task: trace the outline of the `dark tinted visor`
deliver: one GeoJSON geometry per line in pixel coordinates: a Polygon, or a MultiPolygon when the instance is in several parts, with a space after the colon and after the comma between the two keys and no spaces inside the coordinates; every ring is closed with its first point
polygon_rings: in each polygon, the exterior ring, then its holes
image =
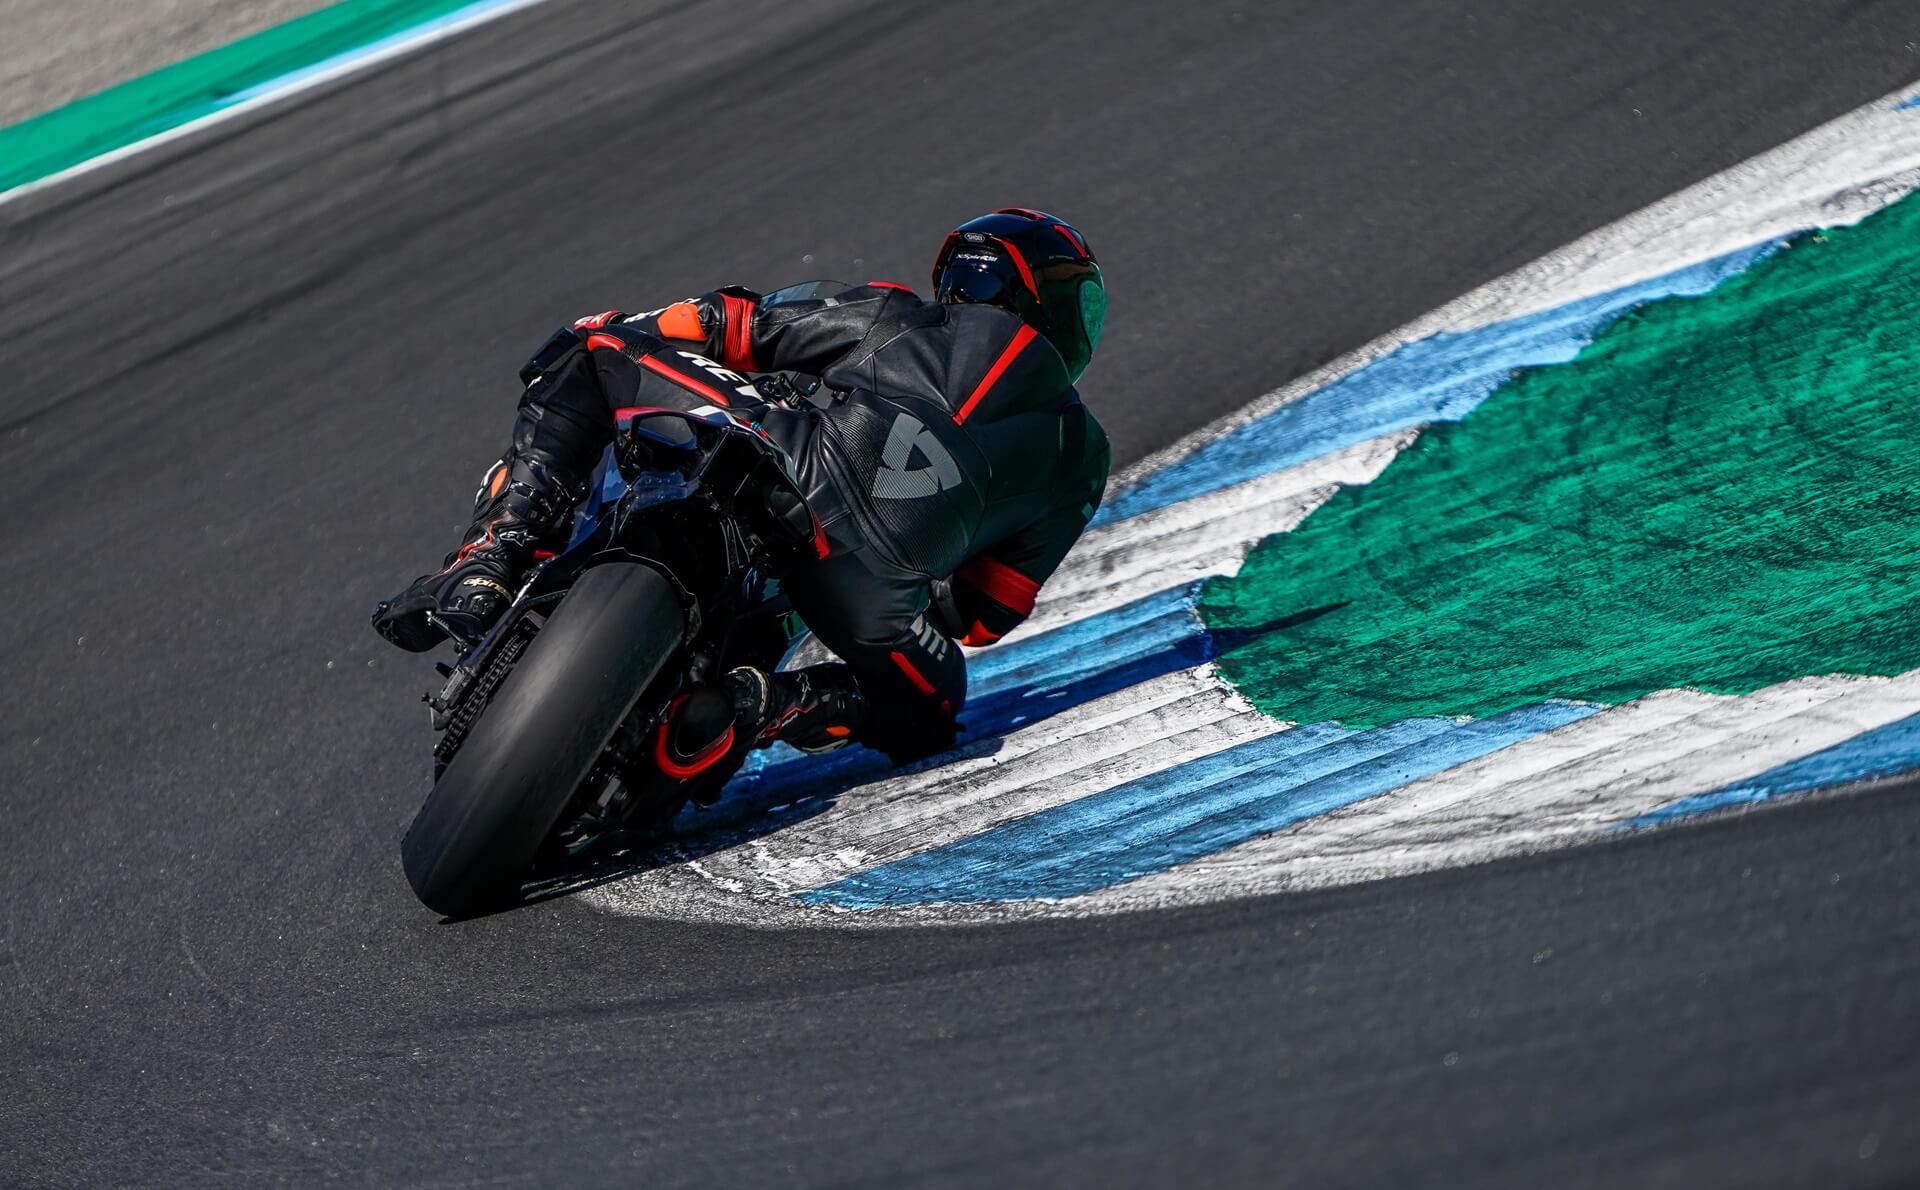
{"type": "Polygon", "coordinates": [[[1012,296],[1007,275],[1012,270],[1006,262],[981,249],[968,246],[949,258],[940,276],[936,299],[944,304],[969,303],[1011,306],[1012,296]],[[972,259],[975,255],[985,259],[972,259]]]}

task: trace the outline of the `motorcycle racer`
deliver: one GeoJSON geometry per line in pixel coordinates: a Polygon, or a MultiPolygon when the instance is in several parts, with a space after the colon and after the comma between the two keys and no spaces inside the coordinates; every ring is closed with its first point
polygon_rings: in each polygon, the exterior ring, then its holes
{"type": "Polygon", "coordinates": [[[555,335],[521,372],[525,387],[507,451],[482,482],[472,526],[441,568],[375,608],[373,626],[399,648],[424,652],[452,634],[468,644],[496,622],[542,549],[556,548],[617,425],[663,411],[723,414],[756,427],[788,456],[815,518],[815,557],[784,576],[783,588],[805,625],[843,661],[776,673],[767,658],[728,673],[722,714],[713,696],[679,716],[663,736],[663,766],[690,777],[741,749],[713,749],[724,719],[746,747],[781,739],[809,751],[859,741],[903,763],[951,747],[967,686],[962,645],[992,644],[1027,618],[1038,591],[1096,512],[1109,468],[1108,439],[1073,387],[1094,354],[1105,314],[1104,277],[1079,231],[1045,212],[1010,207],[962,224],[947,237],[933,265],[934,300],[922,300],[906,286],[878,281],[807,300],[772,302],[733,286],[636,316],[608,310],[555,335]]]}

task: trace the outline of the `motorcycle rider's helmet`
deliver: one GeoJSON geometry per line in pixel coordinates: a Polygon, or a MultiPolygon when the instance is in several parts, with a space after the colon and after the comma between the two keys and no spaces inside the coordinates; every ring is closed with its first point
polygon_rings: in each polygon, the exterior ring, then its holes
{"type": "Polygon", "coordinates": [[[947,236],[931,270],[937,300],[946,304],[976,303],[1000,306],[1017,314],[1055,347],[1066,364],[1070,381],[1076,381],[1090,362],[1102,330],[1107,303],[1102,272],[1079,231],[1046,212],[1008,207],[964,223],[947,236]]]}

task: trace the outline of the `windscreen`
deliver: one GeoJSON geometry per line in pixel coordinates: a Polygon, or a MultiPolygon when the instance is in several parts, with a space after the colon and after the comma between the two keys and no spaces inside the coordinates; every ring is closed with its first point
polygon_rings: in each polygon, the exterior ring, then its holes
{"type": "Polygon", "coordinates": [[[762,309],[779,305],[815,300],[835,295],[851,287],[843,282],[831,280],[815,280],[784,287],[762,297],[761,304],[762,309]]]}

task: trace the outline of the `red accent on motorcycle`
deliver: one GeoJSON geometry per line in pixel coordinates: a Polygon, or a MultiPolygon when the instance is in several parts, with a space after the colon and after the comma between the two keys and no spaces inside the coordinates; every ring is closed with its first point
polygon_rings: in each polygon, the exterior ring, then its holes
{"type": "Polygon", "coordinates": [[[1013,567],[984,555],[969,561],[955,573],[955,577],[978,590],[1000,605],[1023,616],[1031,613],[1041,584],[1013,567]]]}
{"type": "Polygon", "coordinates": [[[615,409],[613,415],[616,421],[624,421],[646,415],[664,413],[678,415],[682,412],[661,407],[649,406],[637,406],[635,407],[622,407],[615,409]]]}
{"type": "Polygon", "coordinates": [[[874,280],[866,283],[867,287],[874,287],[902,291],[910,294],[914,293],[911,287],[900,283],[874,280]]]}
{"type": "Polygon", "coordinates": [[[685,762],[675,761],[668,744],[668,736],[673,720],[689,697],[684,695],[675,699],[658,730],[654,752],[655,763],[663,773],[675,779],[686,780],[699,776],[723,758],[731,748],[734,737],[733,726],[729,725],[725,732],[685,762]]]}
{"type": "Polygon", "coordinates": [[[722,293],[725,329],[720,362],[728,368],[745,371],[759,371],[752,354],[752,322],[757,310],[757,303],[749,299],[722,293]]]}
{"type": "Polygon", "coordinates": [[[624,353],[629,345],[622,339],[613,335],[601,333],[597,333],[587,336],[586,345],[589,351],[600,349],[610,349],[624,353]]]}
{"type": "Polygon", "coordinates": [[[931,695],[935,693],[935,688],[920,672],[906,656],[898,651],[893,651],[889,654],[895,664],[922,695],[931,695]]]}
{"type": "Polygon", "coordinates": [[[1031,326],[1023,325],[987,373],[954,416],[956,423],[963,424],[986,394],[1003,375],[1014,359],[1038,334],[1031,326]]]}
{"type": "Polygon", "coordinates": [[[730,402],[719,390],[696,380],[654,356],[643,356],[639,361],[642,366],[664,377],[678,385],[705,398],[721,407],[730,407],[730,402]]]}

